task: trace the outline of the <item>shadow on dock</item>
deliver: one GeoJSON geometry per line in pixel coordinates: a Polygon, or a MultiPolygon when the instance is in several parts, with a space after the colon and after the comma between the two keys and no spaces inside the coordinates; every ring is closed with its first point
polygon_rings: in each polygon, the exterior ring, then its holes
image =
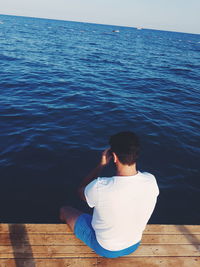
{"type": "Polygon", "coordinates": [[[198,250],[200,250],[200,241],[195,235],[191,233],[192,232],[188,230],[187,227],[186,227],[183,225],[176,225],[176,228],[182,233],[183,233],[190,243],[198,250]]]}
{"type": "Polygon", "coordinates": [[[28,267],[26,266],[32,267],[36,267],[36,264],[35,264],[32,250],[31,245],[29,242],[29,238],[27,233],[26,228],[24,224],[18,225],[20,224],[9,224],[9,232],[10,240],[13,250],[13,256],[15,260],[15,263],[16,267],[28,267]]]}

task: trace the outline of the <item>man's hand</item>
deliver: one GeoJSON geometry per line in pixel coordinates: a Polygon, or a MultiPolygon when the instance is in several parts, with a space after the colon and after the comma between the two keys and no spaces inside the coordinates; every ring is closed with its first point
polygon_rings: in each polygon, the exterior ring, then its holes
{"type": "Polygon", "coordinates": [[[111,151],[110,148],[107,148],[107,149],[103,151],[100,164],[101,166],[105,166],[108,165],[112,157],[111,151]]]}
{"type": "Polygon", "coordinates": [[[85,187],[93,180],[97,178],[102,170],[110,161],[112,157],[112,154],[110,148],[107,148],[102,154],[100,163],[85,177],[79,188],[78,192],[81,199],[85,200],[84,191],[85,187]]]}

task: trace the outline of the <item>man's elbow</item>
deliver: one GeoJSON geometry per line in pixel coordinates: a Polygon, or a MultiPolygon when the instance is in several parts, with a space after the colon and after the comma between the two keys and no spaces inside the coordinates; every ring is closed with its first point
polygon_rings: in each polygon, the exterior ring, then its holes
{"type": "Polygon", "coordinates": [[[80,187],[78,190],[78,195],[80,198],[82,200],[86,202],[85,194],[84,193],[85,187],[80,187]]]}

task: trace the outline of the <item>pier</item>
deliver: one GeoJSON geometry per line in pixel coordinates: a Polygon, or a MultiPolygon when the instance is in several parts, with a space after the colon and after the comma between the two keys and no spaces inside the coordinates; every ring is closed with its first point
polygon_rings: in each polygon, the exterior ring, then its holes
{"type": "Polygon", "coordinates": [[[0,267],[89,267],[125,267],[129,266],[134,267],[200,267],[200,225],[147,225],[142,238],[141,246],[133,253],[124,257],[113,259],[104,258],[97,255],[81,241],[76,238],[67,225],[61,224],[0,224],[0,267]]]}

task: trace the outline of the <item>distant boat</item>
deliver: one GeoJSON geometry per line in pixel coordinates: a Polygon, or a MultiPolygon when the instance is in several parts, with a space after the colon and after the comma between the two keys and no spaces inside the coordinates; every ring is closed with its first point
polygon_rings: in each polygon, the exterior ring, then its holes
{"type": "Polygon", "coordinates": [[[121,31],[117,30],[113,30],[112,32],[120,33],[119,32],[121,31]]]}

